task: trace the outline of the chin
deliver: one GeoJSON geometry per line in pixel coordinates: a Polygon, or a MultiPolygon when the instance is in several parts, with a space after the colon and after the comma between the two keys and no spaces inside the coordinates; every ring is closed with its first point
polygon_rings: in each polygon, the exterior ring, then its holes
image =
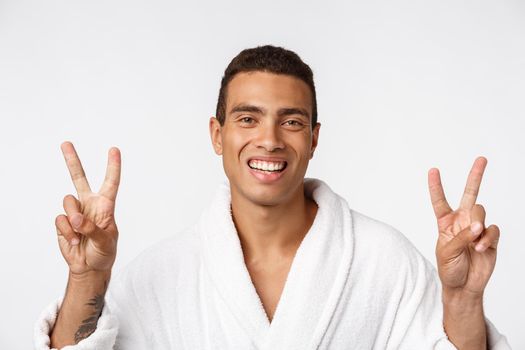
{"type": "Polygon", "coordinates": [[[274,206],[285,203],[293,197],[295,192],[294,187],[289,184],[282,183],[278,185],[264,185],[262,184],[249,186],[245,186],[242,190],[242,195],[248,200],[253,203],[257,205],[264,206],[274,206]]]}
{"type": "Polygon", "coordinates": [[[248,195],[247,198],[249,200],[253,203],[259,206],[275,206],[280,204],[284,202],[284,199],[280,196],[273,196],[267,193],[263,194],[253,195],[248,195]]]}

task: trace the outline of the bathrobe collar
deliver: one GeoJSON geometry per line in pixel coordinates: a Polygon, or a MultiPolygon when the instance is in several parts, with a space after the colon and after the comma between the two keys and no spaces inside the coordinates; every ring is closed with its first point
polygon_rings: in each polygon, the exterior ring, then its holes
{"type": "Polygon", "coordinates": [[[250,339],[256,349],[315,349],[321,341],[329,325],[348,277],[352,258],[353,238],[351,214],[346,201],[333,192],[324,182],[316,179],[305,179],[305,193],[317,203],[318,209],[314,222],[301,243],[294,258],[272,322],[270,323],[246,267],[240,242],[231,214],[231,196],[228,182],[221,186],[210,206],[204,213],[199,222],[199,228],[203,243],[203,254],[205,268],[218,292],[250,339]]]}

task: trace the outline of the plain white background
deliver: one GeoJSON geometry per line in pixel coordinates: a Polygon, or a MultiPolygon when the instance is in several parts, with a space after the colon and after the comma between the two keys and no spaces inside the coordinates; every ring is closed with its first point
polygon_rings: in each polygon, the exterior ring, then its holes
{"type": "Polygon", "coordinates": [[[147,246],[193,223],[224,177],[220,159],[212,152],[207,129],[208,118],[214,114],[220,79],[227,64],[243,48],[266,44],[281,45],[297,52],[314,69],[321,127],[320,143],[307,175],[320,178],[345,197],[353,208],[388,223],[401,230],[430,261],[434,262],[436,227],[427,192],[426,175],[429,167],[440,167],[446,192],[453,207],[458,204],[470,166],[478,154],[490,159],[478,201],[486,206],[488,223],[499,223],[502,232],[496,269],[486,291],[485,312],[516,349],[525,349],[523,322],[525,308],[523,207],[525,170],[525,3],[519,0],[469,1],[350,1],[343,3],[303,1],[262,2],[240,1],[181,2],[156,0],[100,1],[46,1],[0,0],[0,203],[1,231],[0,348],[5,349],[31,349],[34,321],[45,306],[63,292],[68,272],[57,247],[54,219],[61,211],[62,196],[74,191],[59,149],[60,142],[71,139],[76,145],[93,188],[99,187],[104,175],[107,149],[114,145],[121,147],[123,158],[122,182],[117,205],[117,217],[120,233],[117,271],[147,246]]]}

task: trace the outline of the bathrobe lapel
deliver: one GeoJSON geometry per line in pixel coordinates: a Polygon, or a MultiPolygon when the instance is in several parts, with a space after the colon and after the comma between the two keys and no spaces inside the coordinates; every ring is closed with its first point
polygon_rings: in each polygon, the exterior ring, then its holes
{"type": "Polygon", "coordinates": [[[316,349],[321,342],[336,309],[342,292],[345,286],[351,263],[353,243],[351,215],[345,201],[337,195],[322,181],[314,179],[305,179],[305,192],[317,202],[319,208],[314,223],[303,240],[295,256],[271,325],[268,320],[244,262],[241,246],[231,217],[229,188],[227,184],[220,190],[208,212],[201,218],[201,229],[204,239],[204,256],[206,268],[223,299],[257,349],[316,349]]]}
{"type": "MultiPolygon", "coordinates": [[[[203,255],[205,268],[218,293],[237,321],[239,327],[242,328],[251,341],[255,349],[261,349],[266,338],[270,324],[267,318],[262,304],[253,284],[245,264],[242,250],[235,226],[232,219],[230,205],[231,201],[229,185],[223,184],[217,193],[211,205],[201,218],[199,223],[201,236],[203,240],[203,255]]],[[[226,330],[228,325],[223,325],[226,330]]]]}
{"type": "Polygon", "coordinates": [[[300,246],[295,257],[266,340],[265,349],[316,349],[322,340],[338,304],[339,298],[346,283],[352,258],[352,226],[350,214],[345,201],[338,196],[322,181],[308,178],[305,182],[305,192],[315,200],[319,208],[313,224],[300,246]]]}

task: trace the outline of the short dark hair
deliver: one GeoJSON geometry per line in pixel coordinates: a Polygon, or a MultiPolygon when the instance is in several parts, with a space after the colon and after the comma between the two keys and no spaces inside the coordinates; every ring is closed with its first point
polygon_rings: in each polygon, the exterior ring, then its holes
{"type": "Polygon", "coordinates": [[[224,125],[226,114],[226,107],[227,87],[229,83],[237,73],[246,72],[260,71],[293,76],[303,81],[309,86],[312,96],[312,128],[317,124],[317,107],[315,87],[313,79],[313,73],[310,67],[294,52],[283,48],[270,45],[266,45],[243,50],[230,62],[225,71],[221,81],[216,111],[216,116],[219,121],[220,125],[224,125]]]}

